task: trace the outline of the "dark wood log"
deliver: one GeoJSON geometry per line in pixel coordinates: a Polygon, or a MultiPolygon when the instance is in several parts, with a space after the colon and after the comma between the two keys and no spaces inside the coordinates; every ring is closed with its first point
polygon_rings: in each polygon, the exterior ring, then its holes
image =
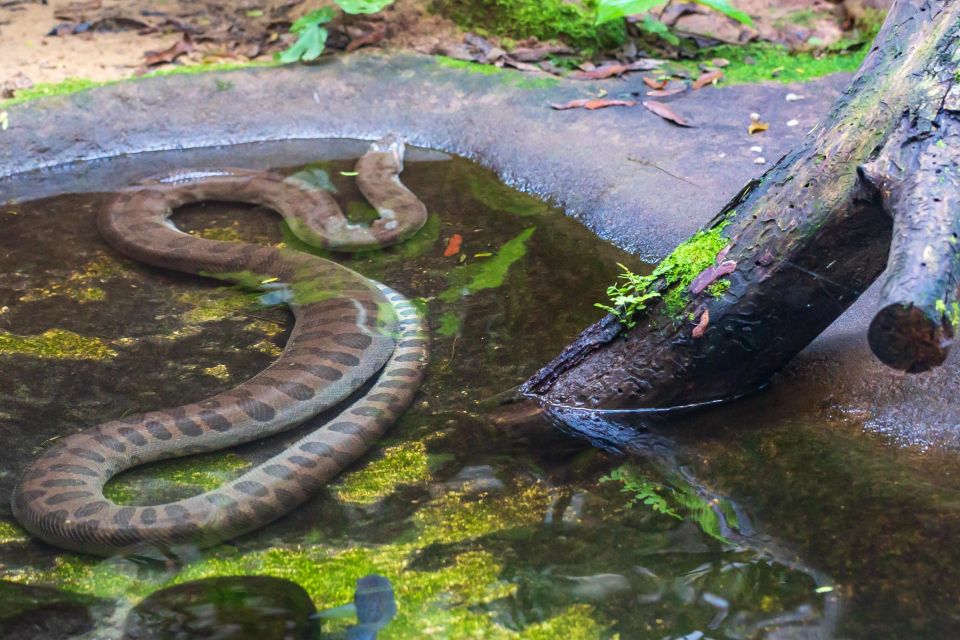
{"type": "Polygon", "coordinates": [[[960,261],[956,236],[960,229],[957,159],[960,155],[958,61],[960,57],[960,1],[898,0],[848,90],[801,144],[730,202],[699,235],[664,262],[667,266],[692,253],[689,247],[710,235],[708,260],[695,263],[699,273],[664,272],[650,287],[662,296],[637,317],[631,329],[611,315],[584,331],[575,342],[523,386],[523,392],[547,404],[601,408],[675,408],[725,400],[756,390],[845,310],[885,269],[889,253],[892,267],[884,292],[884,304],[870,329],[870,345],[884,362],[907,371],[922,371],[943,361],[960,314],[956,296],[960,261]],[[729,282],[721,287],[703,287],[708,281],[729,282]]]}

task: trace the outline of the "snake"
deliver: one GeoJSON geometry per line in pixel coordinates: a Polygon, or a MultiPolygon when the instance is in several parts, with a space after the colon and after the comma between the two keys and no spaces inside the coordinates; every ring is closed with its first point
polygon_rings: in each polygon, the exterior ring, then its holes
{"type": "Polygon", "coordinates": [[[354,166],[358,188],[380,216],[370,224],[355,224],[345,217],[331,193],[299,178],[270,171],[231,169],[183,171],[149,179],[121,189],[97,215],[97,226],[106,243],[121,254],[145,264],[217,279],[256,290],[265,298],[286,304],[295,318],[285,348],[272,364],[236,387],[194,403],[117,418],[58,439],[27,466],[12,495],[13,516],[36,538],[69,551],[104,556],[159,550],[168,553],[182,545],[206,547],[258,529],[292,511],[370,449],[412,401],[425,373],[428,340],[423,317],[408,298],[331,260],[293,249],[201,238],[179,230],[170,219],[176,208],[206,200],[254,203],[279,212],[297,237],[312,246],[339,252],[373,250],[399,243],[416,233],[428,219],[425,205],[400,181],[405,151],[403,139],[391,134],[373,143],[354,166]],[[103,494],[106,483],[122,471],[151,462],[217,450],[260,439],[291,429],[327,411],[331,416],[319,426],[272,457],[214,489],[164,504],[130,505],[116,503],[103,494]]]}

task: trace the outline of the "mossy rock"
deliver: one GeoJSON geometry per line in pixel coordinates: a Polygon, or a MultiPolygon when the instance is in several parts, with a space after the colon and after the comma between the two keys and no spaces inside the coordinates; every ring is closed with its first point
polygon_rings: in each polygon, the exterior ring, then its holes
{"type": "Polygon", "coordinates": [[[432,0],[430,10],[448,17],[462,27],[494,35],[520,39],[534,36],[541,40],[560,39],[580,49],[589,50],[600,48],[616,47],[624,42],[627,33],[621,20],[597,27],[594,23],[596,12],[596,0],[432,0]]]}

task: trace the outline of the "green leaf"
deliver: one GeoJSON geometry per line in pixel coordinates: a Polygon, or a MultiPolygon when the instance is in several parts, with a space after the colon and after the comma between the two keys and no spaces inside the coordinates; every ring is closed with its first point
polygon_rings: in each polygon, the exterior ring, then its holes
{"type": "Polygon", "coordinates": [[[370,14],[378,12],[393,3],[394,0],[334,0],[347,14],[370,14]]]}
{"type": "Polygon", "coordinates": [[[638,25],[642,30],[658,37],[675,46],[679,45],[680,41],[678,37],[670,29],[666,24],[648,14],[644,16],[644,21],[638,25]]]}
{"type": "Polygon", "coordinates": [[[328,31],[322,27],[314,25],[301,31],[298,40],[289,48],[280,54],[279,59],[282,63],[291,63],[299,61],[311,61],[316,59],[323,53],[328,35],[328,31]]]}
{"type": "Polygon", "coordinates": [[[317,27],[327,23],[335,16],[336,12],[332,7],[325,7],[311,12],[305,15],[294,22],[290,28],[290,32],[295,33],[299,33],[311,27],[317,27]]]}
{"type": "Polygon", "coordinates": [[[599,25],[626,17],[632,15],[646,12],[665,4],[665,0],[599,0],[597,4],[597,13],[595,21],[595,25],[599,25]]]}
{"type": "Polygon", "coordinates": [[[692,0],[696,3],[715,10],[730,18],[748,26],[753,26],[753,22],[750,16],[746,13],[733,7],[727,0],[692,0]]]}

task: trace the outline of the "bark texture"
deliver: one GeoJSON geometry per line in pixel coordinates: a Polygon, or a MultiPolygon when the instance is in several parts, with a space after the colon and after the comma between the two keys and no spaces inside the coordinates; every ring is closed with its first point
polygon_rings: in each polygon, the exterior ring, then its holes
{"type": "Polygon", "coordinates": [[[957,238],[960,228],[957,159],[960,154],[960,89],[957,79],[960,57],[960,2],[897,0],[853,84],[803,142],[754,183],[749,184],[707,226],[721,229],[729,243],[693,282],[671,283],[663,277],[651,286],[676,300],[681,285],[685,309],[668,311],[661,299],[629,330],[612,315],[585,330],[572,345],[524,385],[524,392],[547,404],[601,408],[675,408],[728,399],[764,386],[771,376],[837,318],[883,271],[889,257],[891,264],[882,307],[870,328],[870,346],[884,362],[906,371],[923,371],[944,361],[960,312],[956,304],[960,265],[957,238]],[[730,281],[726,291],[703,286],[706,280],[730,281]]]}

